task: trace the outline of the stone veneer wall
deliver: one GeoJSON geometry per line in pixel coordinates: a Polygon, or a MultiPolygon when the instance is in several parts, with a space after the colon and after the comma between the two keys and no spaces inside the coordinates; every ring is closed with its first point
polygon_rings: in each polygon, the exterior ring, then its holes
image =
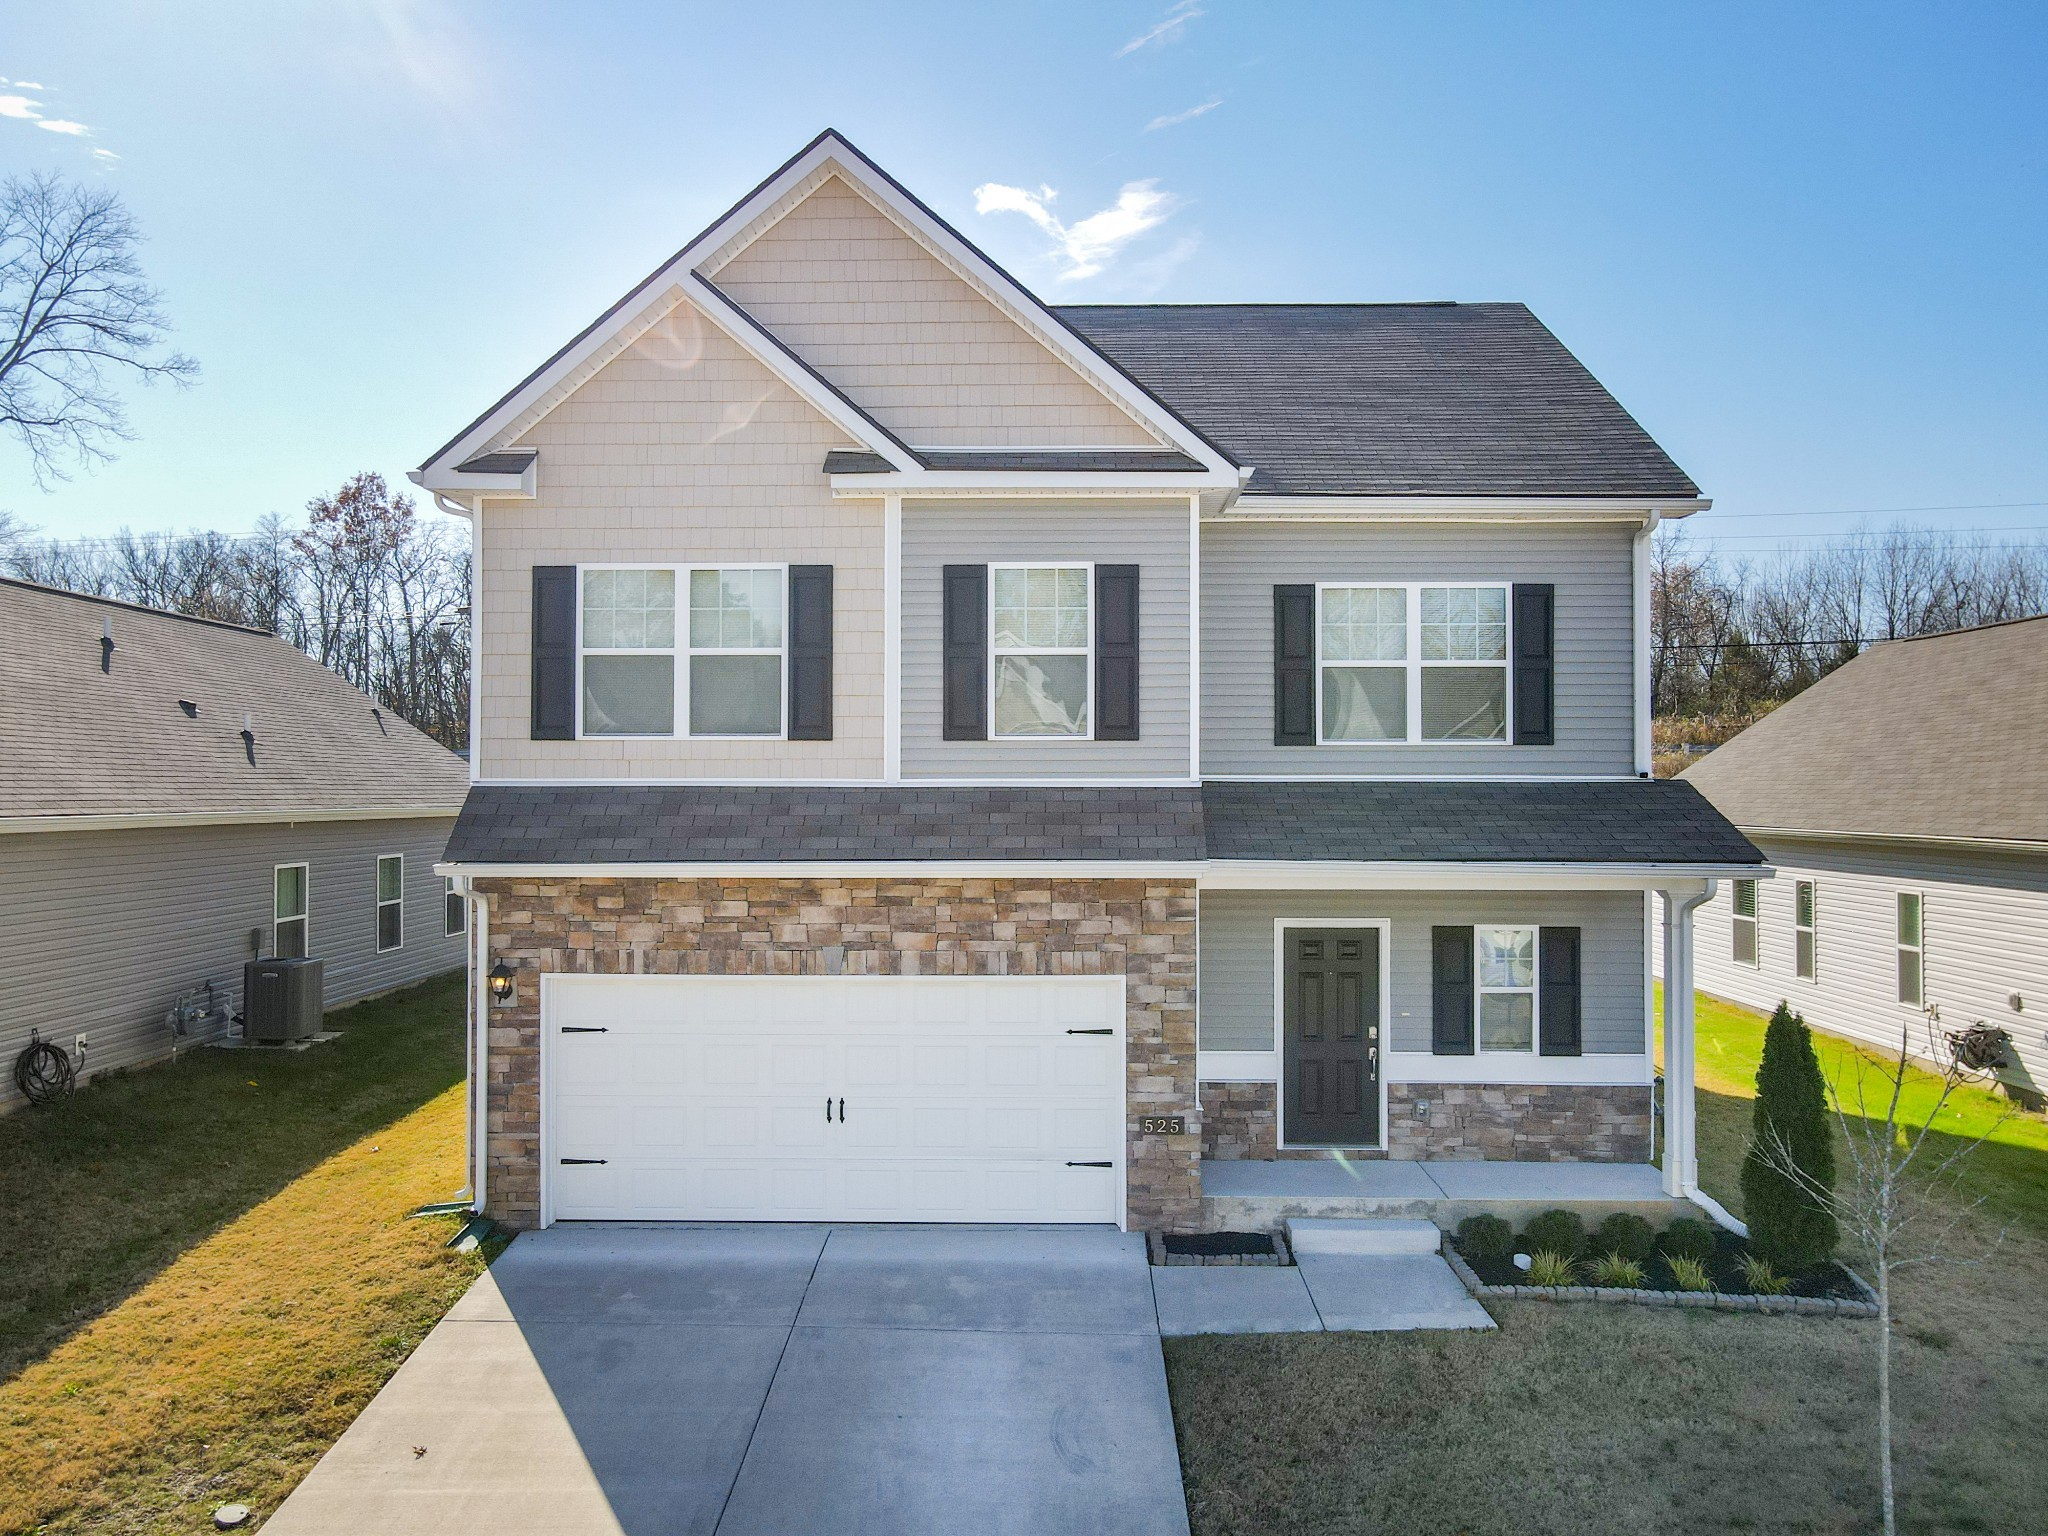
{"type": "Polygon", "coordinates": [[[488,1040],[486,1197],[489,1215],[510,1227],[532,1227],[539,1218],[538,974],[1126,976],[1128,1223],[1134,1229],[1197,1230],[1200,1210],[1200,1109],[1195,1080],[1195,885],[1173,880],[723,879],[681,880],[490,878],[474,884],[489,900],[489,965],[503,959],[516,973],[515,1005],[492,1009],[488,1040]],[[1185,1114],[1187,1135],[1138,1137],[1138,1116],[1185,1114]]]}
{"type": "MultiPolygon", "coordinates": [[[[1397,1083],[1388,1085],[1388,1158],[1407,1160],[1430,1158],[1541,1161],[1648,1162],[1651,1154],[1651,1089],[1640,1085],[1486,1085],[1397,1083]]],[[[1316,1149],[1277,1149],[1276,1085],[1267,1083],[1204,1083],[1199,1086],[1204,1112],[1203,1156],[1220,1160],[1326,1156],[1316,1149]]]]}

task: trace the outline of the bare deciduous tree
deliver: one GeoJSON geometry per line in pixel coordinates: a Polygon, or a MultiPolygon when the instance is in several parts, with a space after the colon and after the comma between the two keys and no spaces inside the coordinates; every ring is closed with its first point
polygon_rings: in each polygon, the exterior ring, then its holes
{"type": "Polygon", "coordinates": [[[1898,1049],[1880,1067],[1859,1051],[1850,1093],[1839,1080],[1833,1086],[1833,1107],[1845,1154],[1843,1175],[1830,1187],[1811,1177],[1780,1132],[1756,1149],[1765,1162],[1804,1191],[1836,1220],[1846,1240],[1863,1254],[1873,1271],[1878,1311],[1878,1434],[1883,1532],[1895,1536],[1897,1528],[1893,1444],[1893,1279],[1902,1270],[1942,1263],[1983,1263],[1990,1252],[1961,1256],[1952,1245],[1983,1200],[1963,1197],[1957,1185],[1965,1160],[2005,1123],[2002,1115],[1975,1137],[1953,1137],[1936,1129],[1945,1108],[1972,1075],[1930,1012],[1927,1048],[1916,1057],[1911,1022],[1902,1028],[1898,1049]],[[1909,1081],[1919,1073],[1921,1059],[1938,1063],[1937,1093],[1923,1120],[1902,1110],[1909,1081]]]}
{"type": "Polygon", "coordinates": [[[10,429],[28,453],[37,484],[63,477],[63,461],[86,463],[111,457],[113,443],[131,435],[116,384],[122,378],[189,384],[198,374],[195,360],[164,347],[169,326],[158,291],[145,281],[136,257],[141,232],[116,195],[67,183],[52,173],[0,182],[0,424],[10,429]]]}

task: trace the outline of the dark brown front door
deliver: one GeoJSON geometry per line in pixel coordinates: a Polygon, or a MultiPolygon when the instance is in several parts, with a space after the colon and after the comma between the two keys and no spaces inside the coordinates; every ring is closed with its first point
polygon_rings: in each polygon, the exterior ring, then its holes
{"type": "Polygon", "coordinates": [[[1370,1147],[1379,1143],[1380,934],[1371,928],[1297,929],[1284,930],[1284,1137],[1289,1144],[1370,1147]]]}

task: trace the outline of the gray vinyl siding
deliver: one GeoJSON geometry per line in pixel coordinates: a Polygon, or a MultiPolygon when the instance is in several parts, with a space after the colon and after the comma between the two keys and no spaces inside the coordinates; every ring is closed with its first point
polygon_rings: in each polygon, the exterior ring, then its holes
{"type": "Polygon", "coordinates": [[[1634,772],[1633,530],[1625,526],[1586,524],[1535,526],[1245,522],[1204,523],[1201,554],[1202,689],[1202,765],[1204,774],[1494,776],[1513,774],[1606,775],[1634,772]],[[1274,746],[1273,741],[1273,589],[1277,584],[1335,582],[1550,582],[1556,587],[1556,745],[1274,746]]]}
{"type": "MultiPolygon", "coordinates": [[[[78,1033],[89,1035],[88,1072],[135,1065],[169,1053],[163,1017],[176,996],[209,979],[225,990],[230,1011],[239,1011],[242,965],[251,956],[250,931],[261,928],[265,953],[270,953],[273,869],[282,862],[309,864],[310,951],[325,962],[325,998],[330,1007],[463,965],[464,939],[445,935],[442,878],[433,872],[453,825],[451,817],[374,822],[331,822],[0,835],[0,951],[7,956],[5,989],[0,989],[0,1055],[9,1063],[35,1030],[68,1050],[78,1033]],[[404,855],[403,945],[380,955],[376,947],[376,859],[392,852],[404,855]]],[[[0,1110],[21,1102],[10,1077],[0,1084],[0,1110]]]]}
{"type": "Polygon", "coordinates": [[[1096,503],[908,502],[903,509],[902,578],[902,771],[906,777],[1035,779],[1053,777],[1184,779],[1190,777],[1190,516],[1187,503],[1139,504],[1113,501],[1096,503]],[[1140,739],[1134,742],[1063,740],[948,742],[942,734],[942,569],[947,564],[1015,561],[1118,563],[1140,566],[1140,739]]]}
{"type": "Polygon", "coordinates": [[[1274,926],[1276,919],[1377,918],[1391,922],[1390,1050],[1430,1050],[1432,983],[1430,931],[1434,925],[1504,924],[1578,926],[1582,934],[1582,1043],[1586,1054],[1641,1054],[1645,1051],[1644,970],[1645,914],[1642,896],[1634,892],[1508,893],[1205,891],[1200,895],[1198,1045],[1202,1051],[1269,1051],[1274,1049],[1274,926]]]}
{"type": "Polygon", "coordinates": [[[1778,874],[1758,886],[1758,966],[1733,961],[1732,886],[1726,881],[1695,915],[1695,978],[1700,990],[1766,1013],[1785,1000],[1814,1027],[1894,1051],[1907,1031],[1915,1054],[1927,1055],[1933,1043],[1919,1009],[1897,1001],[1895,910],[1899,891],[1923,894],[1924,997],[1938,1009],[1944,1031],[1982,1022],[2009,1031],[2020,1064],[2009,1080],[2039,1093],[2048,1087],[2048,854],[1964,850],[1912,844],[1851,844],[1755,837],[1778,874]],[[1810,981],[1794,976],[1794,892],[1801,878],[1816,885],[1816,978],[1810,981]]]}

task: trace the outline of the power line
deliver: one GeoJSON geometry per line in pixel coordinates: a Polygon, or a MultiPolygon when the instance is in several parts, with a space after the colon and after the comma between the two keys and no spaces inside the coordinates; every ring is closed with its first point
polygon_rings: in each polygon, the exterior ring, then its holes
{"type": "Polygon", "coordinates": [[[2048,507],[2048,501],[2029,501],[2013,503],[1965,504],[1907,507],[1844,509],[1812,511],[1724,513],[1711,511],[1703,516],[1719,519],[1781,517],[1818,517],[1886,515],[1965,510],[2006,510],[2048,507]]]}

